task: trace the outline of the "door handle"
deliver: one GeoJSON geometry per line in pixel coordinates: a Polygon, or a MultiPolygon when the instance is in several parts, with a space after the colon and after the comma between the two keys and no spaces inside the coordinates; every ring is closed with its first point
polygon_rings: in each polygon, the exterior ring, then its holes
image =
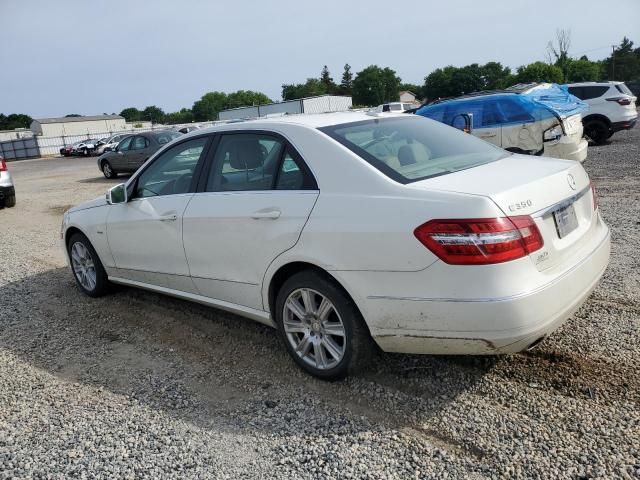
{"type": "Polygon", "coordinates": [[[178,217],[177,214],[169,214],[171,215],[167,215],[158,217],[158,220],[161,221],[176,221],[178,217]]]}
{"type": "Polygon", "coordinates": [[[260,210],[252,213],[250,218],[257,219],[276,219],[280,217],[281,213],[280,209],[266,209],[260,210]]]}

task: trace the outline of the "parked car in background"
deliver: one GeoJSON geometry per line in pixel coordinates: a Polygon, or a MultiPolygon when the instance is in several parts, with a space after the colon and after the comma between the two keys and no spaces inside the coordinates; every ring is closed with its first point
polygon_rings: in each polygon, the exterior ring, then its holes
{"type": "Polygon", "coordinates": [[[101,155],[106,152],[113,150],[117,145],[119,141],[128,136],[132,134],[129,133],[120,133],[122,134],[117,134],[110,137],[103,141],[96,149],[96,154],[101,155]]]}
{"type": "Polygon", "coordinates": [[[635,102],[637,98],[623,82],[610,81],[608,82],[590,82],[576,83],[565,85],[569,93],[581,99],[589,105],[589,110],[583,118],[585,135],[596,144],[602,144],[616,132],[633,128],[637,122],[638,115],[635,102]]]}
{"type": "Polygon", "coordinates": [[[114,150],[105,153],[100,156],[97,161],[98,166],[106,178],[114,178],[120,173],[133,173],[148,160],[150,156],[163,146],[172,140],[183,135],[173,130],[159,130],[161,131],[146,132],[128,136],[120,140],[114,150]]]}
{"type": "Polygon", "coordinates": [[[96,149],[96,145],[98,141],[97,139],[87,139],[73,144],[72,153],[74,155],[91,156],[96,149]]]}
{"type": "Polygon", "coordinates": [[[70,209],[63,217],[64,249],[79,289],[93,298],[107,293],[109,282],[139,287],[221,308],[276,327],[286,349],[301,368],[318,377],[332,379],[366,366],[375,343],[385,351],[430,354],[495,354],[521,351],[537,345],[577,310],[595,287],[609,261],[609,230],[601,218],[589,177],[579,162],[514,154],[445,125],[414,115],[347,112],[283,117],[216,126],[182,136],[158,152],[124,184],[111,188],[105,196],[70,209]]]}
{"type": "Polygon", "coordinates": [[[6,207],[9,208],[14,207],[16,203],[15,189],[12,177],[8,170],[6,162],[2,156],[0,156],[0,208],[6,207]]]}
{"type": "Polygon", "coordinates": [[[587,153],[587,141],[583,139],[583,128],[580,115],[587,109],[586,104],[568,94],[556,85],[544,84],[515,86],[508,90],[498,91],[480,92],[452,99],[442,100],[419,108],[415,113],[461,129],[465,128],[465,116],[472,115],[472,134],[490,143],[516,153],[546,156],[565,159],[584,161],[587,153]]]}
{"type": "Polygon", "coordinates": [[[64,156],[69,156],[74,155],[76,146],[80,145],[84,141],[79,141],[63,146],[60,150],[60,154],[64,156]]]}
{"type": "Polygon", "coordinates": [[[193,131],[197,130],[201,128],[199,125],[190,125],[188,126],[184,126],[182,127],[177,129],[177,131],[183,134],[189,133],[193,131]]]}
{"type": "Polygon", "coordinates": [[[409,110],[416,108],[416,105],[410,103],[402,102],[392,102],[380,105],[372,111],[379,112],[385,112],[402,113],[409,110]]]}

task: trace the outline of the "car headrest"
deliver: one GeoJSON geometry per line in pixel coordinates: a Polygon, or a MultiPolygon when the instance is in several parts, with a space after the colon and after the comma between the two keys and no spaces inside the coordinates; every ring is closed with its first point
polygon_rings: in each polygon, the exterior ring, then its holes
{"type": "Polygon", "coordinates": [[[408,144],[401,147],[398,152],[398,159],[401,166],[411,165],[412,164],[425,162],[430,159],[430,154],[426,147],[420,143],[414,142],[415,143],[408,144]]]}
{"type": "Polygon", "coordinates": [[[261,167],[264,161],[264,154],[259,142],[257,139],[238,139],[230,143],[228,151],[229,151],[229,158],[230,166],[237,170],[252,170],[261,167]]]}

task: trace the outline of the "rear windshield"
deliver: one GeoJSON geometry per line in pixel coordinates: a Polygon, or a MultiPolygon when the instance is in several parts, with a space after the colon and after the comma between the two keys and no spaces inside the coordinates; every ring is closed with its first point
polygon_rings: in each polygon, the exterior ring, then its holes
{"type": "Polygon", "coordinates": [[[455,172],[492,162],[510,155],[508,152],[444,124],[419,116],[408,115],[404,118],[375,119],[320,128],[323,132],[339,142],[382,172],[394,180],[405,184],[428,178],[455,172]]]}

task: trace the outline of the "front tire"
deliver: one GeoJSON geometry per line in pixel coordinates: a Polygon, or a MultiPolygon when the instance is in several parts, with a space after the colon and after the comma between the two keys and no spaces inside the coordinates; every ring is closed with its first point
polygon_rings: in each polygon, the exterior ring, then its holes
{"type": "Polygon", "coordinates": [[[374,351],[374,345],[361,314],[353,302],[332,278],[311,270],[296,273],[284,283],[277,295],[275,309],[275,317],[280,335],[289,353],[298,366],[312,375],[325,380],[337,380],[360,370],[367,365],[374,351]]]}
{"type": "Polygon", "coordinates": [[[86,236],[80,233],[74,233],[70,239],[67,246],[71,267],[76,283],[82,292],[91,297],[99,297],[105,295],[108,291],[109,284],[107,275],[101,262],[95,250],[86,236]]]}
{"type": "Polygon", "coordinates": [[[102,164],[102,171],[105,177],[105,178],[110,179],[116,178],[118,174],[112,167],[110,163],[108,161],[104,161],[102,164]]]}
{"type": "Polygon", "coordinates": [[[11,208],[15,206],[16,204],[16,198],[15,194],[13,195],[7,196],[4,200],[4,206],[8,208],[11,208]]]}

